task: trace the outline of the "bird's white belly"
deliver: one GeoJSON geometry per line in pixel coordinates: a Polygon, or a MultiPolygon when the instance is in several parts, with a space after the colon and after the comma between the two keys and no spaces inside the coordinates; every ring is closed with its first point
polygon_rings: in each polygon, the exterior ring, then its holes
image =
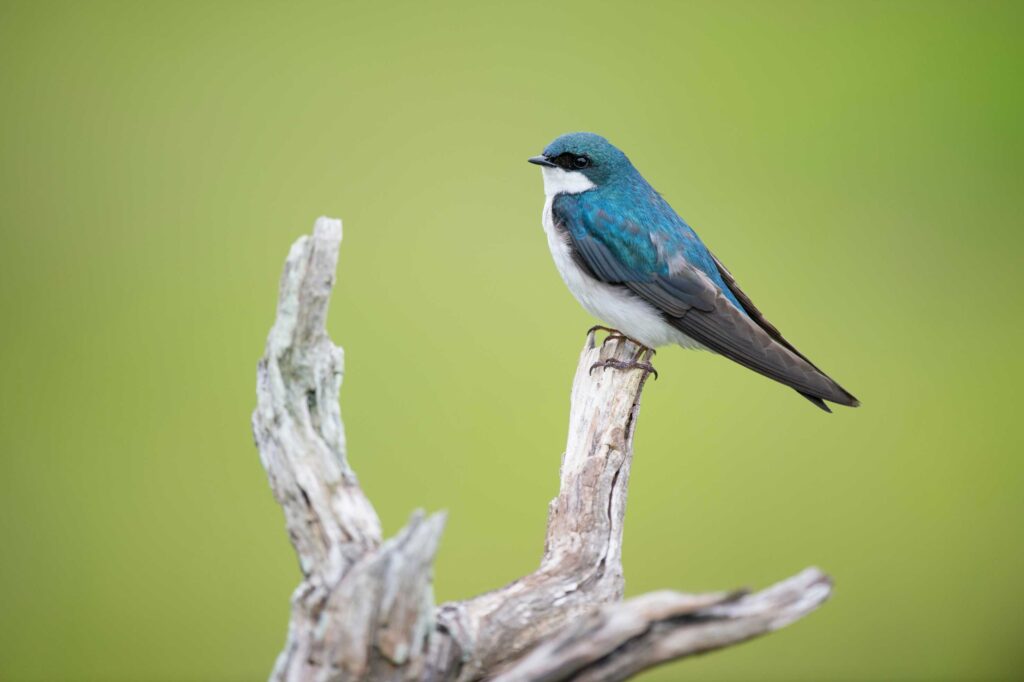
{"type": "Polygon", "coordinates": [[[573,258],[571,249],[555,227],[552,215],[553,196],[548,196],[544,205],[543,224],[549,247],[559,273],[574,296],[587,311],[607,325],[652,348],[670,344],[676,344],[690,348],[704,348],[700,345],[667,323],[657,309],[628,291],[596,280],[581,269],[573,258]]]}

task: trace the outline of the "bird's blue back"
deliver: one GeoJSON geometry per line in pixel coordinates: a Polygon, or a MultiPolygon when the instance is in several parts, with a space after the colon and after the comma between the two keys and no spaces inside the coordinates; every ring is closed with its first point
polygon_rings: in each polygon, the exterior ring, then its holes
{"type": "Polygon", "coordinates": [[[643,281],[654,275],[668,276],[672,258],[681,256],[687,263],[703,272],[740,311],[747,312],[726,284],[711,254],[693,230],[630,164],[628,168],[621,170],[614,179],[580,194],[563,194],[556,198],[558,213],[574,217],[567,225],[576,239],[588,237],[600,241],[616,258],[621,266],[635,275],[637,281],[643,281]]]}

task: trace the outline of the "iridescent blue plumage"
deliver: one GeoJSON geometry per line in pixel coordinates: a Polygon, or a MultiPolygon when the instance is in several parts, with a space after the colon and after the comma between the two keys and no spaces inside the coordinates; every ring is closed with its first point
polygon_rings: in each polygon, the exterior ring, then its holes
{"type": "Polygon", "coordinates": [[[551,142],[542,155],[529,160],[543,167],[546,193],[545,228],[559,270],[573,294],[593,314],[649,345],[676,343],[707,348],[793,388],[826,411],[825,400],[855,407],[858,401],[804,357],[765,318],[691,228],[650,185],[622,152],[602,137],[589,133],[570,133],[551,142]]]}
{"type": "Polygon", "coordinates": [[[630,167],[631,172],[585,193],[561,195],[555,199],[554,210],[566,218],[565,223],[576,239],[594,239],[601,243],[629,274],[623,281],[648,281],[652,276],[669,277],[683,264],[694,267],[706,275],[738,309],[746,313],[740,302],[730,290],[721,275],[712,255],[694,231],[640,175],[634,168],[630,167]]]}

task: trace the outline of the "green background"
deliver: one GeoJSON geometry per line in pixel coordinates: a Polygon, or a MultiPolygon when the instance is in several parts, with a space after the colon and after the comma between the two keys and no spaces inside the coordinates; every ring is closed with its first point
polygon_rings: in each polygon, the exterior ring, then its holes
{"type": "Polygon", "coordinates": [[[450,511],[435,578],[438,600],[462,598],[506,583],[536,566],[565,436],[568,388],[589,319],[558,279],[540,227],[541,175],[524,161],[562,131],[585,129],[608,135],[696,229],[789,338],[863,400],[863,408],[824,415],[790,391],[716,357],[666,348],[656,357],[661,379],[648,385],[639,427],[625,540],[627,593],[762,586],[816,563],[835,576],[836,594],[820,612],[784,631],[732,650],[656,669],[645,680],[1006,679],[1022,671],[1024,487],[1020,409],[1024,152],[1022,3],[605,3],[428,4],[420,3],[1,3],[0,11],[0,671],[2,679],[253,680],[265,677],[281,645],[298,569],[248,431],[256,363],[271,323],[280,269],[289,246],[321,213],[345,219],[345,237],[329,328],[348,358],[342,401],[352,463],[391,534],[415,507],[450,511]]]}

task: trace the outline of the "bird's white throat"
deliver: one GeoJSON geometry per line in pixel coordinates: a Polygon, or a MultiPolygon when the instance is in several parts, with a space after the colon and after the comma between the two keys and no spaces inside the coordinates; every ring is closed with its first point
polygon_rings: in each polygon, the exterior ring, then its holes
{"type": "Polygon", "coordinates": [[[558,167],[542,167],[545,194],[549,197],[564,193],[571,194],[581,193],[596,187],[583,173],[576,171],[568,171],[558,167]]]}

